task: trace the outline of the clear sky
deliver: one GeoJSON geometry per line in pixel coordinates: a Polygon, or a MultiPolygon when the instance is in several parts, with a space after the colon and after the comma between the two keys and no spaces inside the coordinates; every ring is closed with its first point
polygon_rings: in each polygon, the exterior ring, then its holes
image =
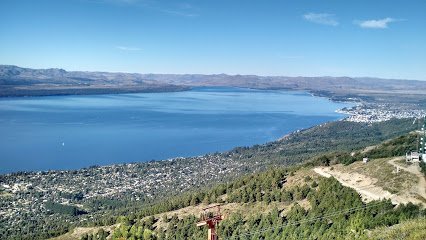
{"type": "Polygon", "coordinates": [[[297,76],[364,76],[426,80],[426,0],[295,0],[291,1],[255,0],[192,0],[186,1],[138,0],[0,0],[0,64],[9,64],[34,68],[63,68],[68,70],[113,71],[149,73],[218,73],[297,76]]]}

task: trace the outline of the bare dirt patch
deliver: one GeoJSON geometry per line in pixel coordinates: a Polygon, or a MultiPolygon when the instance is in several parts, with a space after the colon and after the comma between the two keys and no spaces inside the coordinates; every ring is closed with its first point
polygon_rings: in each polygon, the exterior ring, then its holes
{"type": "Polygon", "coordinates": [[[396,165],[391,164],[400,158],[395,159],[379,159],[373,160],[365,164],[361,162],[356,162],[348,166],[341,165],[341,164],[330,167],[318,167],[314,169],[315,172],[325,177],[334,177],[345,186],[355,189],[361,196],[364,201],[368,202],[374,200],[389,199],[396,204],[412,202],[417,203],[426,204],[426,201],[423,201],[419,183],[422,182],[417,175],[407,169],[398,165],[399,171],[398,173],[396,165]]]}
{"type": "Polygon", "coordinates": [[[298,170],[291,175],[287,177],[286,182],[284,185],[284,188],[289,188],[297,186],[302,186],[306,184],[311,184],[312,181],[318,181],[319,179],[319,175],[309,169],[304,168],[299,170],[298,170]]]}

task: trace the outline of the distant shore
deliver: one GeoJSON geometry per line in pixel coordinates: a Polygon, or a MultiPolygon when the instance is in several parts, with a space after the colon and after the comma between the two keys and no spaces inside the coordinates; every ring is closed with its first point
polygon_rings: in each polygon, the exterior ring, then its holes
{"type": "Polygon", "coordinates": [[[114,94],[139,93],[150,93],[171,92],[186,91],[191,89],[191,87],[185,86],[172,85],[144,86],[139,86],[128,86],[116,87],[110,86],[106,87],[100,86],[89,86],[85,87],[81,86],[72,86],[68,87],[60,86],[56,87],[40,88],[3,88],[0,92],[0,98],[5,97],[27,97],[50,96],[79,95],[91,95],[114,94]]]}

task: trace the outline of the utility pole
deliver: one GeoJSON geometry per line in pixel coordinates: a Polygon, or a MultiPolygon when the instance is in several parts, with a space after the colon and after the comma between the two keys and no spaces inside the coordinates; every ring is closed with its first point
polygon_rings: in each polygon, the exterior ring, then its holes
{"type": "MultiPolygon", "coordinates": [[[[417,131],[416,129],[417,140],[416,145],[417,149],[416,149],[419,154],[420,152],[420,140],[421,132],[417,132],[417,131]]],[[[417,119],[416,117],[413,123],[413,126],[417,120],[417,128],[420,129],[421,129],[421,117],[420,117],[417,119]]]]}
{"type": "Polygon", "coordinates": [[[219,239],[216,231],[216,227],[221,220],[223,220],[223,217],[220,212],[220,205],[216,205],[202,209],[200,220],[196,225],[199,227],[202,226],[207,226],[208,228],[208,240],[217,240],[219,239]],[[214,208],[216,208],[216,213],[210,210],[214,208]]]}

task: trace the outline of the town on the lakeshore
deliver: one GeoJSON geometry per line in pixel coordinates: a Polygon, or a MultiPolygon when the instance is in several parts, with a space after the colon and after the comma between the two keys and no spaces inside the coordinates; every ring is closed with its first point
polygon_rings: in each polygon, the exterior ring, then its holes
{"type": "Polygon", "coordinates": [[[350,108],[345,108],[337,110],[335,112],[350,115],[343,119],[344,121],[357,122],[363,122],[368,123],[381,122],[389,120],[394,118],[398,119],[413,118],[420,118],[426,116],[426,111],[422,109],[415,109],[407,107],[403,105],[383,104],[361,104],[350,108]]]}

